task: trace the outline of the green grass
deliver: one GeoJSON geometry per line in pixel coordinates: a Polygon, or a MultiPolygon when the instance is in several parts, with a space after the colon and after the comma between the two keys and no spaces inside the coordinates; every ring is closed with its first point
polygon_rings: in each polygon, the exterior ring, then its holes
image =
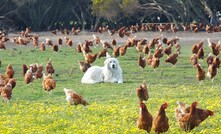
{"type": "MultiPolygon", "coordinates": [[[[0,133],[80,133],[84,134],[99,133],[103,134],[106,133],[145,133],[145,131],[140,130],[136,127],[136,123],[139,111],[139,102],[135,93],[137,87],[145,80],[148,84],[150,97],[146,104],[151,114],[154,115],[161,105],[166,101],[169,105],[166,111],[169,121],[170,127],[167,133],[170,134],[184,133],[179,127],[176,121],[174,111],[176,106],[176,101],[180,100],[188,104],[194,101],[199,101],[199,108],[207,108],[215,112],[214,116],[210,117],[197,127],[190,133],[221,133],[221,115],[220,110],[221,104],[220,95],[221,77],[219,72],[213,83],[207,78],[201,86],[195,77],[196,71],[190,64],[189,59],[191,55],[191,45],[181,44],[182,47],[180,56],[176,67],[172,67],[172,65],[164,63],[165,55],[161,60],[160,67],[155,70],[148,66],[142,71],[137,64],[138,54],[135,48],[130,48],[124,57],[118,57],[123,71],[124,84],[116,84],[106,83],[90,85],[80,83],[83,74],[79,69],[78,60],[84,60],[82,54],[76,52],[74,47],[70,48],[63,46],[58,53],[52,52],[49,48],[44,52],[32,47],[16,46],[16,51],[10,48],[0,52],[0,57],[2,64],[0,71],[4,75],[7,64],[11,63],[15,71],[15,77],[17,80],[17,84],[13,91],[12,100],[8,103],[0,102],[0,133]],[[53,77],[57,82],[57,87],[50,95],[44,91],[41,84],[43,80],[36,80],[30,85],[25,84],[22,75],[22,64],[41,63],[45,66],[49,58],[52,58],[52,63],[55,69],[55,75],[53,77]],[[74,89],[86,98],[90,104],[86,109],[83,105],[75,106],[69,106],[65,99],[63,88],[67,88],[74,89]]],[[[93,65],[103,66],[104,58],[96,60],[93,65]]],[[[207,72],[207,66],[204,58],[201,64],[207,72]]],[[[102,48],[93,48],[93,52],[98,52],[102,48]]],[[[205,47],[206,56],[209,52],[209,48],[205,47]]]]}

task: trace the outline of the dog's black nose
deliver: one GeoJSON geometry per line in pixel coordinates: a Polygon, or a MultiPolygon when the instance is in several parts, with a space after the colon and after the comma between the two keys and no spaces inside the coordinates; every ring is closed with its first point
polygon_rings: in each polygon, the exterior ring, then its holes
{"type": "Polygon", "coordinates": [[[112,65],[112,68],[115,68],[115,65],[112,65]]]}

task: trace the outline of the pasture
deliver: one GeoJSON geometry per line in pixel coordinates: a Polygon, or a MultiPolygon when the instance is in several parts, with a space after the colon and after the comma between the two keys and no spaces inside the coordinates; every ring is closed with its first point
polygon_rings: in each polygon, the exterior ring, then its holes
{"type": "MultiPolygon", "coordinates": [[[[204,43],[205,56],[211,51],[208,46],[207,39],[209,36],[212,41],[217,42],[221,37],[221,33],[209,33],[201,32],[197,33],[185,32],[172,33],[166,32],[161,33],[155,32],[140,32],[131,34],[131,36],[137,35],[137,39],[146,38],[149,40],[163,33],[166,37],[171,38],[178,36],[180,39],[181,50],[176,67],[172,67],[172,65],[164,62],[166,55],[161,59],[160,65],[155,71],[149,65],[143,70],[137,64],[138,58],[138,54],[135,47],[128,49],[126,55],[118,57],[123,73],[124,84],[118,84],[105,83],[90,85],[80,83],[83,73],[79,69],[78,60],[84,61],[83,53],[77,53],[74,46],[68,48],[64,42],[59,48],[59,52],[53,52],[49,46],[46,47],[46,51],[41,51],[30,43],[26,46],[20,46],[10,42],[5,43],[6,50],[0,50],[0,59],[2,63],[0,69],[0,73],[5,74],[6,67],[10,62],[15,71],[15,76],[17,84],[12,93],[12,98],[10,103],[0,102],[0,133],[66,133],[89,134],[94,133],[98,134],[113,133],[121,134],[122,133],[134,134],[147,133],[137,128],[136,123],[139,112],[139,102],[135,92],[137,88],[144,80],[147,82],[150,97],[146,104],[149,111],[154,116],[161,105],[166,101],[169,105],[166,111],[169,121],[170,127],[167,133],[169,134],[186,133],[180,129],[176,121],[175,116],[176,101],[181,101],[190,104],[194,101],[199,101],[199,108],[206,108],[215,112],[214,116],[210,117],[203,122],[196,128],[191,131],[192,134],[201,133],[205,134],[212,133],[221,133],[221,114],[220,110],[221,106],[220,92],[221,82],[221,75],[219,71],[213,82],[207,77],[201,85],[195,77],[197,69],[192,67],[189,60],[191,55],[191,46],[195,43],[203,39],[204,43]],[[33,63],[43,64],[45,66],[50,57],[55,70],[53,77],[57,83],[56,87],[50,95],[42,89],[42,80],[35,80],[30,84],[25,84],[22,74],[22,64],[29,65],[33,63]],[[86,98],[90,105],[85,107],[83,105],[73,106],[69,106],[65,99],[65,95],[63,88],[73,89],[86,98]]],[[[93,39],[92,34],[94,33],[82,32],[78,35],[68,35],[73,41],[75,45],[80,41],[89,40],[93,39]]],[[[119,45],[124,45],[127,39],[126,37],[120,38],[116,33],[113,37],[105,33],[101,34],[95,33],[97,36],[106,41],[111,41],[114,37],[119,45]]],[[[53,35],[49,32],[40,32],[39,43],[47,38],[51,38],[55,42],[58,37],[64,37],[64,34],[53,35]]],[[[92,65],[96,65],[103,66],[104,57],[96,60],[92,65]]],[[[99,52],[103,47],[95,45],[92,49],[93,53],[99,52]]],[[[205,58],[199,62],[207,72],[207,69],[205,58]]],[[[8,33],[11,39],[17,35],[12,33],[8,33]]],[[[110,55],[113,52],[109,50],[110,55]]]]}

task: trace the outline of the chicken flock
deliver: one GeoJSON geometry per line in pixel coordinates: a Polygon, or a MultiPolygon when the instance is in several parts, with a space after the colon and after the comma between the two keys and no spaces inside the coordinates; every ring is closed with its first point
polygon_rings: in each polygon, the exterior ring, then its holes
{"type": "MultiPolygon", "coordinates": [[[[28,45],[28,43],[32,43],[34,47],[39,48],[40,51],[45,51],[48,46],[55,52],[59,52],[60,46],[65,43],[67,47],[76,47],[76,52],[81,53],[85,60],[83,61],[78,61],[80,71],[85,72],[90,68],[92,63],[96,60],[105,57],[107,58],[112,56],[115,57],[124,56],[129,48],[135,48],[138,54],[138,58],[137,63],[143,72],[148,65],[155,70],[159,67],[163,56],[167,56],[164,62],[170,64],[175,68],[181,53],[181,46],[179,43],[179,37],[175,37],[170,39],[162,35],[160,35],[148,41],[146,38],[138,39],[137,36],[131,37],[131,34],[135,31],[139,30],[135,27],[125,28],[127,27],[121,27],[118,31],[100,27],[97,32],[102,33],[107,31],[110,36],[112,36],[117,33],[122,38],[126,36],[127,39],[124,45],[119,45],[117,41],[113,38],[111,42],[106,41],[98,36],[94,34],[91,36],[91,40],[85,40],[85,42],[80,42],[74,46],[72,39],[68,37],[61,38],[59,36],[55,44],[51,39],[47,38],[39,44],[39,34],[31,34],[30,28],[26,28],[26,30],[19,33],[21,35],[10,40],[7,36],[7,33],[1,32],[0,35],[0,49],[7,49],[4,44],[8,41],[13,42],[18,45],[28,45]],[[99,46],[103,48],[99,53],[94,53],[92,47],[96,47],[99,46]]],[[[192,45],[192,54],[190,57],[190,63],[196,70],[196,78],[201,84],[206,77],[207,77],[213,81],[217,74],[221,62],[219,58],[219,54],[221,49],[221,42],[212,42],[209,38],[207,39],[208,47],[212,50],[208,55],[204,53],[204,44],[203,40],[192,45]],[[208,70],[204,70],[200,63],[200,60],[206,58],[208,70]]],[[[148,87],[145,81],[136,89],[136,94],[139,100],[140,112],[137,121],[137,128],[145,130],[149,133],[151,129],[156,133],[163,133],[168,131],[169,127],[169,120],[166,114],[166,110],[169,105],[167,102],[161,104],[155,116],[152,116],[145,103],[149,99],[148,87]]],[[[178,106],[175,110],[175,115],[178,125],[186,132],[188,132],[200,125],[200,123],[210,116],[214,115],[214,112],[206,109],[197,108],[198,102],[194,102],[189,106],[183,102],[177,101],[178,106]]],[[[24,83],[30,84],[37,79],[42,79],[42,88],[51,95],[52,90],[56,88],[56,80],[53,79],[55,72],[51,59],[48,59],[48,63],[45,67],[41,64],[35,63],[29,65],[23,64],[21,65],[22,71],[22,75],[24,78],[24,83]]],[[[9,102],[12,97],[12,92],[16,84],[16,78],[14,78],[15,71],[10,63],[9,63],[4,74],[0,74],[0,93],[4,101],[9,102]]],[[[85,106],[90,105],[85,98],[74,90],[65,88],[63,88],[66,98],[69,105],[76,105],[81,104],[85,106]]],[[[71,32],[75,35],[80,34],[80,29],[72,28],[71,32]]],[[[61,30],[62,34],[70,35],[70,31],[66,29],[61,30]]],[[[164,26],[160,25],[156,27],[160,31],[164,31],[164,26]]],[[[57,36],[59,30],[54,30],[50,33],[57,36]]],[[[170,27],[175,33],[176,28],[171,25],[170,27]]],[[[143,26],[139,29],[145,28],[143,26]]],[[[165,26],[165,28],[169,26],[165,26]]]]}
{"type": "MultiPolygon", "coordinates": [[[[155,116],[153,117],[149,111],[144,101],[147,101],[149,97],[148,87],[145,81],[136,89],[136,94],[140,103],[140,112],[137,121],[137,127],[146,131],[147,131],[149,134],[152,128],[154,132],[158,134],[167,132],[169,128],[169,119],[166,114],[166,110],[168,106],[169,106],[167,102],[163,103],[160,107],[155,116]]],[[[183,102],[177,101],[178,106],[175,110],[175,115],[177,123],[180,127],[180,128],[186,132],[189,132],[196,127],[200,125],[201,121],[202,122],[210,116],[214,116],[214,112],[210,110],[206,109],[197,108],[198,104],[198,102],[194,102],[189,106],[183,102]]]]}

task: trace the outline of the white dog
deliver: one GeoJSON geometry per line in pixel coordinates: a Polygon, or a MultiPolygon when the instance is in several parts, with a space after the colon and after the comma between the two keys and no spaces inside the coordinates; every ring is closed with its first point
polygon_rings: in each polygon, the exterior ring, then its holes
{"type": "Polygon", "coordinates": [[[122,72],[122,70],[117,59],[115,58],[107,58],[104,63],[104,65],[103,67],[97,66],[93,66],[88,69],[85,73],[81,81],[82,83],[86,83],[91,84],[103,82],[119,83],[123,83],[122,72]]]}

